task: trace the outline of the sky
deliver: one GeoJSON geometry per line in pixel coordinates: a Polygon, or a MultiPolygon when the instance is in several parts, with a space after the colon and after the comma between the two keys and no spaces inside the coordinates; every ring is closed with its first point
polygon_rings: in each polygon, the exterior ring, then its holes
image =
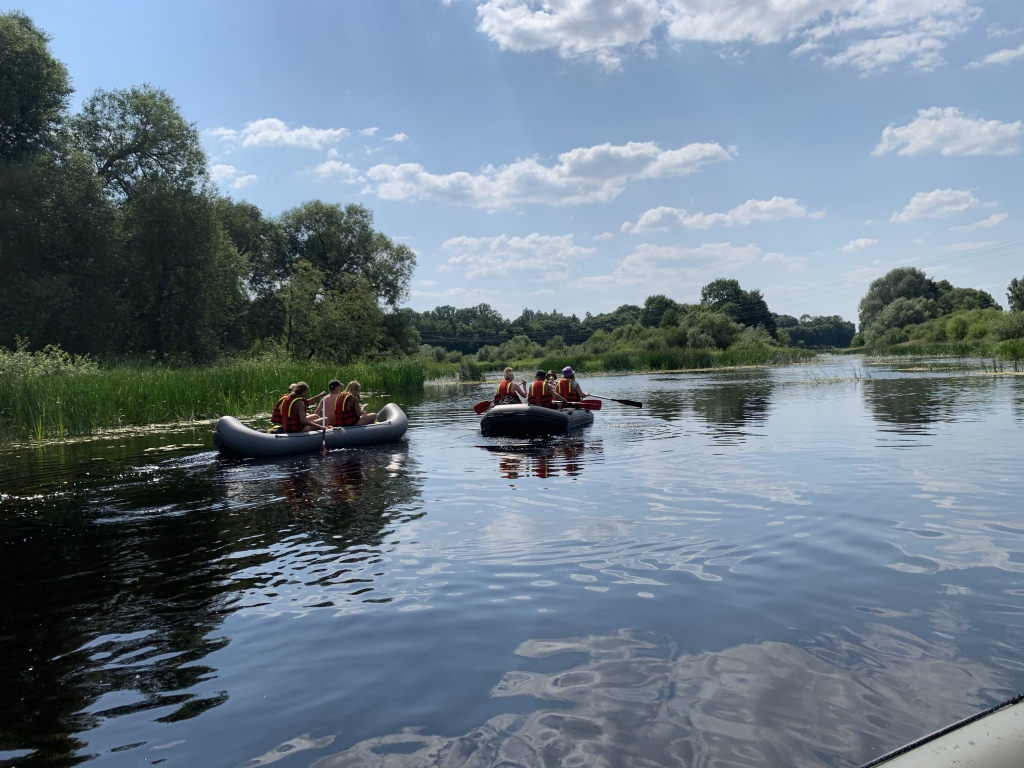
{"type": "Polygon", "coordinates": [[[376,227],[418,254],[408,305],[417,310],[488,303],[509,318],[531,309],[595,315],[660,292],[680,301],[699,301],[701,285],[722,276],[763,292],[773,312],[856,317],[857,304],[871,280],[898,265],[912,265],[952,284],[986,289],[1005,307],[1008,280],[1024,276],[1024,3],[963,0],[395,0],[141,2],[35,0],[0,8],[25,10],[52,37],[52,52],[68,65],[76,90],[74,108],[94,91],[147,83],[166,90],[202,134],[213,180],[224,194],[250,201],[272,216],[313,198],[372,209],[376,227]]]}

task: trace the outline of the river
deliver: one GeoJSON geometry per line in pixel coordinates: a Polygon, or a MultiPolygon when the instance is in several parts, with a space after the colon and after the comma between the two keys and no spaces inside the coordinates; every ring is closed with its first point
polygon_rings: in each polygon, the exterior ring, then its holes
{"type": "Polygon", "coordinates": [[[407,438],[397,445],[272,461],[224,461],[210,449],[209,428],[115,434],[74,443],[0,449],[0,764],[31,765],[303,766],[854,766],[1024,689],[1024,378],[1010,376],[903,371],[827,357],[814,365],[704,373],[635,375],[581,380],[597,394],[644,401],[641,411],[606,402],[591,428],[576,436],[532,442],[482,438],[471,405],[491,392],[483,386],[428,387],[423,395],[397,397],[411,418],[407,438]]]}

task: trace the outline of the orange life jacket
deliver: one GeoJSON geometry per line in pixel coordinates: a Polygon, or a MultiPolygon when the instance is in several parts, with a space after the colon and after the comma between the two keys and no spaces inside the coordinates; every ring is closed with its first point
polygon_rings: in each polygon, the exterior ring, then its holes
{"type": "Polygon", "coordinates": [[[282,397],[280,410],[281,418],[281,425],[284,432],[297,432],[302,431],[304,425],[300,414],[304,413],[307,407],[307,402],[305,399],[293,396],[289,394],[282,397]],[[301,404],[296,408],[297,403],[301,404]]]}
{"type": "Polygon", "coordinates": [[[528,386],[528,404],[533,405],[550,408],[553,406],[553,398],[551,393],[547,391],[546,381],[542,380],[535,380],[528,386]]]}
{"type": "Polygon", "coordinates": [[[496,395],[494,399],[494,404],[499,404],[504,397],[509,396],[514,398],[517,403],[521,402],[520,398],[515,393],[510,391],[510,387],[514,386],[514,381],[503,380],[499,383],[496,395]]]}
{"type": "Polygon", "coordinates": [[[570,402],[581,402],[582,400],[577,389],[573,388],[572,385],[575,379],[562,378],[557,381],[556,389],[558,394],[562,396],[566,400],[570,402]]]}
{"type": "Polygon", "coordinates": [[[273,411],[271,419],[272,423],[279,425],[283,423],[282,411],[282,407],[286,400],[291,396],[288,392],[280,397],[273,407],[273,411]]]}
{"type": "Polygon", "coordinates": [[[355,396],[347,392],[343,392],[337,398],[335,404],[335,417],[334,421],[336,426],[353,426],[357,424],[360,418],[356,402],[355,396]]]}

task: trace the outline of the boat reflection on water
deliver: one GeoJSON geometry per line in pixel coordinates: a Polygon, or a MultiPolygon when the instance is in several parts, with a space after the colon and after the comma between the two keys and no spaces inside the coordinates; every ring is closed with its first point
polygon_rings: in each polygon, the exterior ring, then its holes
{"type": "Polygon", "coordinates": [[[527,477],[548,478],[562,475],[570,477],[579,476],[587,462],[603,456],[603,445],[600,439],[587,440],[566,438],[542,442],[532,442],[524,444],[486,445],[480,447],[489,452],[497,454],[499,461],[499,472],[504,479],[513,479],[527,477]]]}

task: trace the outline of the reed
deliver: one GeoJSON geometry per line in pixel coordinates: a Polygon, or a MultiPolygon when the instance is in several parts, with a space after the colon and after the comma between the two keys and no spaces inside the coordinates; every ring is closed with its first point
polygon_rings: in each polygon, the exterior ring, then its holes
{"type": "Polygon", "coordinates": [[[59,438],[91,434],[98,429],[211,419],[224,415],[247,417],[269,412],[275,399],[293,382],[306,380],[317,393],[334,377],[345,383],[353,379],[360,381],[365,390],[382,394],[421,389],[425,380],[451,375],[459,366],[411,359],[335,366],[321,363],[243,362],[206,368],[175,369],[127,367],[43,376],[0,374],[0,442],[59,438]]]}
{"type": "MultiPolygon", "coordinates": [[[[507,364],[518,370],[533,368],[558,371],[566,364],[583,373],[645,371],[686,370],[746,366],[785,365],[809,361],[817,356],[813,351],[796,348],[767,347],[763,348],[736,348],[723,350],[713,349],[669,348],[650,350],[615,350],[595,355],[589,355],[571,350],[564,354],[550,355],[540,359],[520,360],[504,363],[489,364],[487,370],[499,370],[507,364]]],[[[477,364],[483,367],[488,364],[477,364]]]]}

